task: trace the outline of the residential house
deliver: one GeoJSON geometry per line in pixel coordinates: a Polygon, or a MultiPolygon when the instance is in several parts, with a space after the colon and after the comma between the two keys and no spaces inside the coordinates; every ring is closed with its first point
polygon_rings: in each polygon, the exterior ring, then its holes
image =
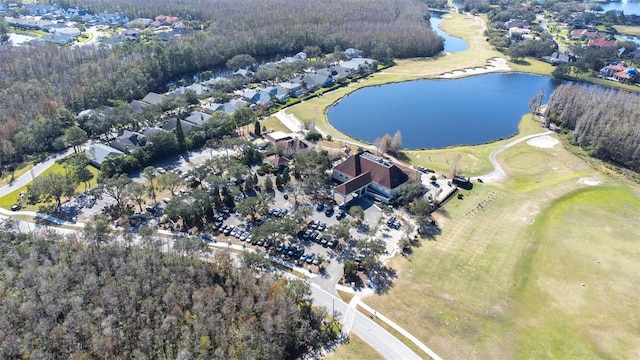
{"type": "MultiPolygon", "coordinates": [[[[183,132],[186,135],[193,131],[193,130],[200,129],[200,127],[199,126],[194,124],[187,121],[180,121],[183,132]]],[[[171,117],[168,122],[162,126],[162,130],[163,129],[167,131],[172,131],[176,129],[177,121],[176,117],[171,117]]]]}
{"type": "Polygon", "coordinates": [[[615,45],[615,41],[607,40],[603,38],[598,38],[594,39],[591,39],[588,44],[588,46],[603,47],[614,47],[615,45]]]}
{"type": "Polygon", "coordinates": [[[275,99],[276,102],[281,103],[285,103],[289,100],[289,96],[285,89],[280,87],[275,86],[271,86],[264,89],[264,91],[268,93],[271,97],[275,99]]]}
{"type": "Polygon", "coordinates": [[[60,45],[69,44],[75,41],[75,37],[63,34],[52,33],[54,34],[49,34],[43,35],[40,39],[31,40],[29,43],[32,45],[36,45],[38,40],[41,42],[60,45]]]}
{"type": "Polygon", "coordinates": [[[128,154],[137,148],[142,147],[146,145],[146,137],[140,133],[124,130],[115,140],[110,143],[110,146],[124,153],[128,154]]]}
{"type": "Polygon", "coordinates": [[[395,164],[380,157],[376,156],[369,152],[361,152],[351,156],[333,167],[332,178],[340,185],[335,186],[333,190],[334,196],[338,194],[344,204],[352,199],[366,194],[374,197],[386,203],[394,196],[397,191],[398,187],[406,182],[411,178],[416,176],[415,171],[395,164]]]}
{"type": "Polygon", "coordinates": [[[302,139],[299,138],[293,134],[287,133],[280,131],[274,131],[274,132],[263,134],[264,138],[273,144],[282,148],[284,154],[291,154],[308,151],[313,149],[313,144],[311,144],[302,139]]]}
{"type": "Polygon", "coordinates": [[[333,81],[332,77],[318,74],[305,74],[304,76],[298,77],[291,80],[291,82],[302,84],[304,84],[303,87],[305,87],[308,92],[312,92],[322,87],[328,87],[332,85],[333,81]]]}
{"type": "Polygon", "coordinates": [[[161,128],[154,127],[152,128],[147,128],[143,130],[142,135],[143,135],[147,138],[152,135],[158,133],[167,132],[167,131],[161,128]]]}
{"type": "Polygon", "coordinates": [[[142,101],[151,105],[160,105],[164,100],[164,96],[153,92],[149,92],[142,100],[142,101]]]}
{"type": "Polygon", "coordinates": [[[153,20],[148,18],[137,18],[133,20],[132,20],[125,24],[125,27],[130,28],[140,28],[140,29],[148,27],[153,20]]]}
{"type": "Polygon", "coordinates": [[[529,29],[528,28],[512,27],[513,28],[509,28],[509,37],[512,38],[520,36],[520,37],[524,38],[525,34],[526,35],[534,33],[529,29]]]}
{"type": "Polygon", "coordinates": [[[163,31],[156,33],[156,36],[159,40],[164,41],[168,41],[176,37],[178,37],[182,36],[182,32],[174,29],[174,30],[167,31],[163,31]]]}
{"type": "Polygon", "coordinates": [[[31,3],[25,3],[24,6],[25,7],[29,10],[29,15],[34,16],[52,15],[57,11],[61,9],[60,6],[53,4],[55,5],[42,5],[31,3]]]}
{"type": "Polygon", "coordinates": [[[239,69],[233,73],[233,77],[236,78],[243,78],[241,79],[249,78],[253,78],[254,74],[252,71],[245,69],[239,69]]]}
{"type": "Polygon", "coordinates": [[[368,58],[357,58],[347,61],[343,61],[338,65],[347,69],[352,73],[357,72],[361,68],[368,68],[373,69],[375,66],[375,60],[368,58]]]}
{"type": "Polygon", "coordinates": [[[287,159],[286,157],[275,154],[272,154],[264,159],[264,161],[270,164],[276,169],[279,171],[283,171],[286,168],[290,167],[291,163],[291,160],[287,159]]]}
{"type": "Polygon", "coordinates": [[[350,59],[362,57],[364,53],[362,50],[353,48],[349,48],[344,51],[345,56],[350,59]]]}
{"type": "Polygon", "coordinates": [[[129,104],[133,110],[133,111],[138,113],[142,113],[144,108],[151,106],[150,104],[139,100],[132,100],[129,104]]]}
{"type": "Polygon", "coordinates": [[[599,33],[597,30],[583,29],[576,29],[572,31],[571,31],[570,35],[571,39],[576,40],[584,39],[588,39],[605,38],[606,34],[599,33]]]}
{"type": "Polygon", "coordinates": [[[230,114],[233,114],[236,110],[250,106],[249,105],[249,103],[241,99],[233,99],[228,102],[224,104],[223,103],[224,111],[230,114]]]}
{"type": "Polygon", "coordinates": [[[18,18],[10,17],[5,17],[6,24],[13,26],[17,28],[33,30],[41,30],[48,31],[49,27],[55,24],[53,21],[38,19],[31,17],[18,18]]]}
{"type": "Polygon", "coordinates": [[[278,88],[279,87],[285,91],[290,97],[294,97],[295,98],[300,96],[304,94],[304,89],[301,84],[297,83],[287,82],[283,82],[278,84],[278,88]]]}
{"type": "Polygon", "coordinates": [[[75,39],[81,35],[81,33],[80,29],[72,27],[64,26],[60,27],[50,28],[50,32],[57,34],[60,34],[67,35],[75,39]]]}
{"type": "Polygon", "coordinates": [[[85,150],[85,153],[89,159],[91,165],[95,167],[100,168],[105,159],[109,157],[119,156],[125,154],[118,150],[107,145],[101,144],[92,144],[91,147],[85,150]]]}
{"type": "Polygon", "coordinates": [[[124,30],[121,34],[125,39],[130,40],[138,40],[141,34],[141,30],[140,30],[136,28],[131,28],[124,30]]]}
{"type": "Polygon", "coordinates": [[[190,114],[184,121],[186,121],[196,125],[201,126],[210,118],[211,118],[211,115],[198,111],[192,111],[190,114]]]}
{"type": "Polygon", "coordinates": [[[212,113],[216,111],[224,111],[224,106],[223,104],[215,103],[211,103],[204,106],[203,105],[203,109],[207,110],[208,112],[212,113]]]}
{"type": "Polygon", "coordinates": [[[117,13],[101,12],[103,13],[98,13],[94,15],[95,18],[98,23],[102,24],[115,26],[120,25],[124,25],[130,21],[126,15],[122,13],[117,13]]]}
{"type": "Polygon", "coordinates": [[[509,29],[513,27],[524,28],[528,28],[529,25],[527,20],[519,19],[511,19],[503,24],[505,29],[509,29]]]}
{"type": "Polygon", "coordinates": [[[542,58],[543,61],[553,64],[563,64],[576,61],[576,57],[572,54],[568,53],[563,53],[553,52],[551,55],[543,57],[542,58]]]}
{"type": "Polygon", "coordinates": [[[614,62],[609,65],[605,67],[600,70],[600,75],[604,78],[617,81],[624,82],[629,82],[635,79],[638,71],[635,67],[629,67],[623,62],[614,62]]]}

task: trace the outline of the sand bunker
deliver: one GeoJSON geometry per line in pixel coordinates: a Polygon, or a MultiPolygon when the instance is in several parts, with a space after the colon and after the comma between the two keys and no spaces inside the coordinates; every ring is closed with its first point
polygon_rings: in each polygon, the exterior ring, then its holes
{"type": "Polygon", "coordinates": [[[488,65],[485,67],[467,68],[463,70],[457,70],[441,74],[438,78],[454,78],[466,75],[472,75],[481,74],[499,71],[507,71],[511,70],[505,58],[494,58],[489,60],[488,61],[488,65]]]}
{"type": "Polygon", "coordinates": [[[546,135],[528,139],[527,144],[531,146],[542,148],[552,148],[556,145],[560,142],[556,139],[546,135]]]}
{"type": "Polygon", "coordinates": [[[585,178],[580,178],[578,181],[578,183],[590,186],[596,186],[601,184],[603,182],[595,179],[585,178]]]}

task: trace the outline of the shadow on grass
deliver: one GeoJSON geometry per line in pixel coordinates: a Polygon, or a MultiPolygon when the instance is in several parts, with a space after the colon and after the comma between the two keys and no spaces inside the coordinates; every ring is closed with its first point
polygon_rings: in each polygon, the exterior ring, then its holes
{"type": "Polygon", "coordinates": [[[519,65],[528,66],[532,64],[528,61],[524,59],[520,59],[516,60],[512,59],[512,62],[519,65]]]}

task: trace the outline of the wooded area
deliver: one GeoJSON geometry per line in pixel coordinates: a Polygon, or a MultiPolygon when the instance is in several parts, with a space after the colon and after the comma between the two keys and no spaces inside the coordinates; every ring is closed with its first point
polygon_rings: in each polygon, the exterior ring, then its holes
{"type": "Polygon", "coordinates": [[[586,150],[593,156],[636,171],[640,171],[640,98],[638,94],[616,89],[608,89],[592,86],[583,86],[572,84],[563,84],[555,90],[549,101],[547,112],[548,120],[565,129],[573,130],[573,139],[575,143],[586,150]]]}
{"type": "Polygon", "coordinates": [[[309,286],[301,281],[278,279],[269,272],[257,277],[255,272],[246,268],[235,268],[226,254],[216,255],[209,263],[192,256],[202,250],[199,240],[181,239],[175,241],[194,241],[198,244],[181,244],[172,252],[160,252],[161,244],[149,236],[145,239],[146,246],[128,246],[97,242],[87,245],[61,239],[56,235],[43,236],[2,231],[0,235],[0,266],[3,275],[0,284],[0,359],[28,358],[37,359],[120,359],[125,358],[148,359],[176,358],[187,359],[295,359],[329,338],[329,332],[324,330],[326,313],[311,306],[309,286]]]}
{"type": "Polygon", "coordinates": [[[314,1],[274,0],[257,2],[248,0],[221,0],[155,1],[151,3],[117,0],[61,2],[61,6],[76,6],[94,11],[123,11],[133,18],[137,16],[153,17],[161,13],[174,15],[186,19],[199,19],[209,26],[171,41],[129,42],[111,47],[18,47],[0,46],[0,63],[4,64],[0,77],[0,161],[3,165],[24,160],[26,156],[54,150],[53,143],[73,121],[73,113],[103,105],[114,105],[142,97],[149,91],[163,92],[169,82],[205,71],[224,68],[225,62],[237,54],[249,54],[257,58],[274,58],[302,51],[305,46],[317,46],[327,54],[337,48],[359,47],[370,57],[387,59],[434,55],[443,49],[443,42],[426,23],[425,14],[429,11],[425,3],[414,0],[385,1],[327,0],[314,1]],[[26,127],[32,128],[22,135],[26,127]]]}

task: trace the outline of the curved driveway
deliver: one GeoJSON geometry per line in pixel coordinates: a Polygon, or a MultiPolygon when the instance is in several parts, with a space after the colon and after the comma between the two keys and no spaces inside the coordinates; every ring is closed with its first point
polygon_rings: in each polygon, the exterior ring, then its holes
{"type": "Polygon", "coordinates": [[[495,169],[494,171],[488,174],[472,178],[476,180],[480,178],[485,182],[497,182],[503,180],[506,176],[506,174],[496,159],[497,154],[523,141],[529,140],[529,139],[546,135],[553,133],[552,131],[547,131],[540,133],[534,134],[518,138],[502,146],[490,153],[489,159],[495,169]]]}

